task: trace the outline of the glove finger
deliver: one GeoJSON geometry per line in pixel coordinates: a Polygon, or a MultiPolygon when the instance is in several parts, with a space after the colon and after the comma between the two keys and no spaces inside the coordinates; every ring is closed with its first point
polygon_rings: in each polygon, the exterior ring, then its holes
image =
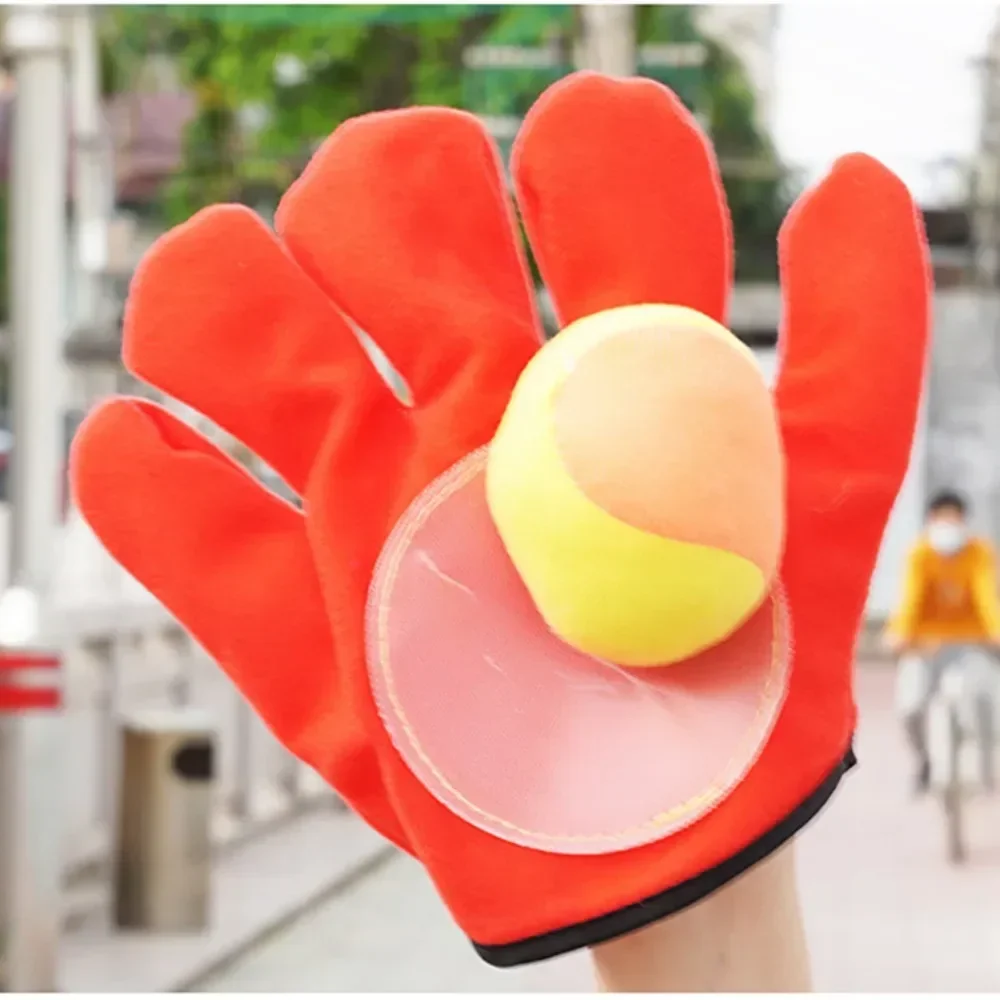
{"type": "Polygon", "coordinates": [[[277,230],[300,265],[379,345],[406,382],[417,406],[423,407],[447,396],[447,405],[489,410],[497,422],[519,372],[541,343],[534,302],[497,153],[479,120],[465,113],[441,108],[417,108],[368,115],[348,121],[334,132],[282,200],[277,215],[277,230]]]}
{"type": "Polygon", "coordinates": [[[724,323],[732,275],[732,242],[729,216],[713,150],[690,113],[670,90],[650,80],[620,80],[586,72],[573,75],[548,90],[529,112],[515,145],[511,168],[525,224],[539,266],[563,323],[616,306],[659,302],[690,306],[724,323]]]}
{"type": "Polygon", "coordinates": [[[354,333],[322,292],[299,269],[276,238],[255,214],[240,206],[220,205],[205,210],[161,238],[144,258],[131,284],[124,325],[123,359],[131,372],[213,420],[261,457],[301,494],[333,413],[350,407],[360,416],[349,422],[361,432],[370,422],[367,417],[399,405],[376,372],[354,333]]]}
{"type": "Polygon", "coordinates": [[[344,697],[345,681],[336,668],[331,637],[301,513],[260,486],[246,472],[202,436],[153,403],[118,398],[90,412],[74,439],[69,472],[78,508],[112,556],[147,587],[215,658],[283,744],[327,778],[370,823],[399,845],[405,841],[385,798],[381,777],[363,720],[344,697]]]}
{"type": "Polygon", "coordinates": [[[779,243],[785,319],[780,341],[780,367],[775,393],[787,459],[788,531],[785,581],[790,591],[801,591],[803,612],[860,616],[885,525],[908,466],[921,393],[929,333],[929,264],[922,224],[912,197],[899,179],[877,161],[860,154],[839,159],[828,178],[798,201],[783,225],[779,243]]]}

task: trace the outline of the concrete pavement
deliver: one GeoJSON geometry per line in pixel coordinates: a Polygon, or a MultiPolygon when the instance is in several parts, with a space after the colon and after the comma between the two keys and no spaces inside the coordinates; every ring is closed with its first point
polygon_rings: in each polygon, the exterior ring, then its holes
{"type": "Polygon", "coordinates": [[[913,766],[891,712],[893,675],[891,669],[874,667],[860,672],[858,690],[862,719],[859,741],[860,765],[827,811],[801,840],[801,884],[817,989],[833,991],[960,991],[1000,991],[1000,798],[974,797],[967,802],[968,863],[958,869],[945,860],[944,822],[939,803],[931,797],[914,801],[909,792],[913,766]]]}
{"type": "Polygon", "coordinates": [[[212,910],[209,929],[201,933],[151,933],[116,931],[110,924],[110,888],[106,882],[86,914],[81,914],[62,937],[59,959],[59,987],[61,992],[148,994],[180,991],[203,979],[221,965],[330,895],[332,887],[348,885],[392,855],[392,848],[357,817],[337,807],[307,811],[216,855],[212,877],[212,910]]]}
{"type": "Polygon", "coordinates": [[[577,954],[549,962],[510,970],[493,969],[481,961],[451,920],[419,865],[409,858],[397,855],[391,862],[327,902],[197,989],[212,992],[470,992],[480,993],[590,991],[592,984],[586,956],[577,954]]]}
{"type": "MultiPolygon", "coordinates": [[[[964,869],[954,869],[945,862],[942,818],[934,799],[914,801],[909,794],[910,763],[891,714],[892,674],[887,668],[871,667],[859,672],[858,695],[863,717],[857,748],[861,762],[830,805],[800,838],[799,871],[817,991],[994,991],[1000,989],[1000,800],[973,800],[969,807],[970,857],[964,869]]],[[[497,971],[481,963],[450,919],[417,863],[398,856],[331,898],[198,987],[213,992],[415,991],[536,992],[590,991],[592,984],[586,958],[580,954],[521,969],[497,971]]]]}

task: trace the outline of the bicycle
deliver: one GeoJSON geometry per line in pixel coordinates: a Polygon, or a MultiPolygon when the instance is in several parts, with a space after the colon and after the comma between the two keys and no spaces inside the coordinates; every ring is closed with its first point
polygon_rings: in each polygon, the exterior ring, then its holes
{"type": "Polygon", "coordinates": [[[1000,697],[1000,673],[995,655],[983,648],[971,646],[959,649],[943,669],[938,686],[928,704],[926,719],[931,788],[940,799],[944,816],[948,860],[954,864],[963,864],[967,857],[963,807],[968,793],[977,787],[988,792],[995,789],[995,723],[1000,697]],[[969,747],[977,750],[974,758],[965,752],[969,747]]]}

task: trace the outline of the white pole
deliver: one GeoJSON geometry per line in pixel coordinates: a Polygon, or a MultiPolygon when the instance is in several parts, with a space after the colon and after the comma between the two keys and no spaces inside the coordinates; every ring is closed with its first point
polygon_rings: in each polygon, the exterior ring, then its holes
{"type": "Polygon", "coordinates": [[[31,588],[42,596],[48,589],[54,562],[62,446],[61,401],[53,395],[53,383],[63,364],[62,351],[66,320],[66,238],[67,168],[66,77],[60,20],[52,7],[9,8],[5,40],[14,59],[17,90],[11,152],[10,201],[11,239],[11,316],[15,436],[12,491],[13,523],[11,583],[31,588]]]}
{"type": "Polygon", "coordinates": [[[632,76],[636,70],[635,6],[631,4],[613,3],[609,4],[581,5],[580,9],[582,24],[582,37],[577,60],[581,68],[587,68],[618,76],[632,76]]]}
{"type": "MultiPolygon", "coordinates": [[[[45,636],[58,521],[62,445],[61,402],[59,398],[66,305],[66,204],[67,160],[66,85],[62,25],[55,9],[45,4],[7,8],[4,40],[13,68],[16,86],[10,173],[10,212],[11,388],[14,441],[11,488],[10,584],[31,595],[40,608],[42,625],[32,640],[37,645],[45,636]]],[[[57,990],[56,962],[61,915],[60,894],[62,831],[58,807],[64,793],[60,763],[61,719],[54,713],[31,712],[4,717],[0,750],[0,901],[2,908],[3,987],[9,992],[40,992],[57,990]]]]}

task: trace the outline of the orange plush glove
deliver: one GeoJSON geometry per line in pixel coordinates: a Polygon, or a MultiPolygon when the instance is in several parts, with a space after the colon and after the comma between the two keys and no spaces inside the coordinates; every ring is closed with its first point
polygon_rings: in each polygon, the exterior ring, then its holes
{"type": "Polygon", "coordinates": [[[659,84],[579,73],[550,88],[527,116],[511,169],[527,231],[565,331],[539,351],[541,335],[500,162],[481,124],[464,112],[426,108],[365,116],[340,126],[281,202],[275,236],[249,210],[212,207],[158,241],[136,273],[126,313],[123,356],[131,372],[206,415],[254,450],[304,498],[304,514],[270,494],[206,440],[150,402],[116,398],[90,414],[75,440],[71,472],[78,506],[114,557],[143,582],[219,661],[275,733],[380,832],[424,863],[452,913],[488,963],[515,966],[625,934],[700,900],[778,848],[820,809],[853,761],[853,646],[884,526],[907,466],[922,380],[928,322],[928,269],[920,221],[908,191],[886,168],[861,155],[847,157],[791,211],[779,241],[784,303],[780,377],[772,398],[724,323],[732,266],[730,225],[712,151],[679,101],[659,84]],[[376,372],[358,330],[380,347],[408,387],[404,403],[376,372]]]}

